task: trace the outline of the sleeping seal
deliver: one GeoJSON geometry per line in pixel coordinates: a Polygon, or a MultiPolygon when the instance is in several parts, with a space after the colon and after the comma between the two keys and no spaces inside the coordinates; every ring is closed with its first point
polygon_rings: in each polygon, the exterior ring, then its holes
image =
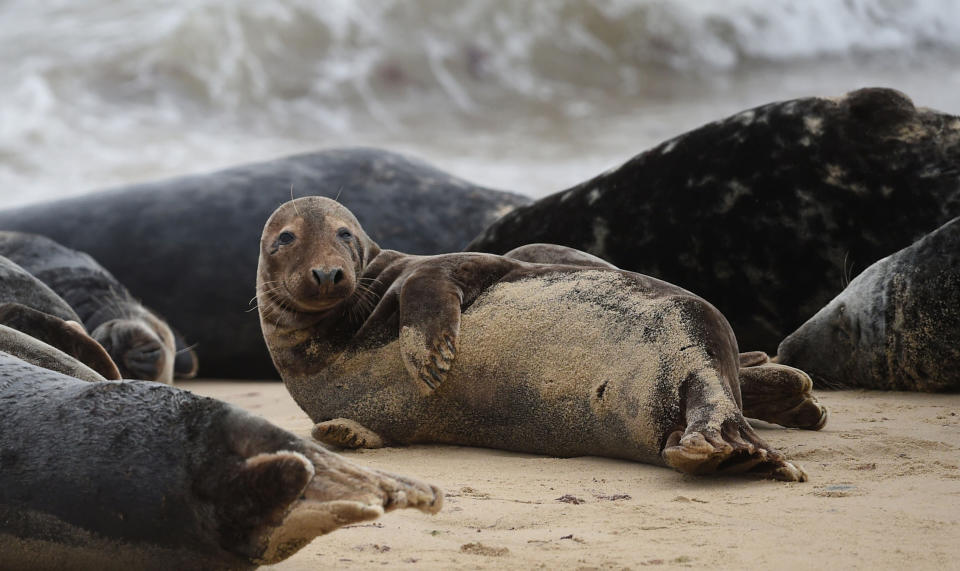
{"type": "Polygon", "coordinates": [[[818,386],[829,388],[855,387],[884,390],[953,391],[960,389],[960,218],[956,218],[909,246],[873,264],[851,282],[844,291],[818,312],[780,344],[777,357],[779,363],[800,367],[809,372],[818,386]]]}
{"type": "Polygon", "coordinates": [[[904,247],[960,213],[960,117],[916,107],[906,95],[889,89],[862,89],[838,98],[812,97],[768,104],[703,126],[665,142],[592,179],[512,211],[479,235],[466,249],[501,254],[526,243],[544,242],[565,245],[596,255],[624,269],[646,274],[683,286],[711,301],[729,320],[742,346],[773,352],[779,342],[838,293],[851,266],[862,268],[904,247]]]}
{"type": "MultiPolygon", "coordinates": [[[[80,323],[80,319],[69,305],[46,285],[7,258],[0,256],[0,324],[23,332],[72,356],[108,379],[120,379],[120,374],[114,362],[104,348],[88,334],[80,323]]],[[[9,350],[0,345],[0,350],[9,350]]]]}
{"type": "Polygon", "coordinates": [[[413,508],[435,513],[443,499],[437,488],[406,478],[363,468],[233,406],[158,383],[141,381],[106,381],[90,383],[33,366],[0,351],[0,558],[5,569],[248,569],[286,559],[317,536],[358,521],[369,520],[396,508],[413,508]]]}
{"type": "Polygon", "coordinates": [[[351,447],[374,447],[392,443],[432,442],[491,447],[558,456],[600,455],[671,466],[689,474],[754,470],[784,480],[805,480],[805,473],[761,440],[741,415],[736,339],[722,315],[707,302],[680,288],[649,277],[613,269],[528,263],[500,256],[470,253],[418,257],[378,248],[347,209],[327,198],[307,197],[284,204],[271,215],[262,234],[257,286],[263,337],[291,395],[316,424],[313,437],[329,444],[351,447]]]}
{"type": "Polygon", "coordinates": [[[0,253],[46,284],[73,308],[92,337],[105,348],[116,364],[122,377],[172,383],[175,371],[178,377],[190,377],[195,375],[197,367],[195,352],[186,347],[165,321],[134,299],[126,288],[88,254],[69,249],[43,236],[18,232],[0,232],[0,253]]]}

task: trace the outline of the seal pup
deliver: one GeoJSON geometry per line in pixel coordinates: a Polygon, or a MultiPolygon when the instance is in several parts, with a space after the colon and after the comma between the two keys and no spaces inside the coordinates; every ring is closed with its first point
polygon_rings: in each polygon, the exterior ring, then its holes
{"type": "Polygon", "coordinates": [[[95,260],[87,254],[67,248],[44,236],[10,231],[0,233],[0,253],[23,268],[48,286],[71,306],[93,338],[105,348],[116,364],[122,377],[172,383],[175,371],[178,377],[189,378],[197,373],[196,356],[192,349],[184,347],[178,350],[178,345],[183,345],[166,322],[133,298],[129,291],[95,260]]]}
{"type": "MultiPolygon", "coordinates": [[[[765,352],[753,351],[739,354],[739,377],[743,412],[744,416],[788,427],[819,430],[827,424],[828,411],[812,393],[813,385],[811,378],[802,370],[773,362],[765,352]]],[[[535,243],[522,246],[506,253],[504,257],[532,263],[560,264],[609,269],[620,269],[608,262],[584,252],[569,247],[552,244],[535,243]]]]}
{"type": "Polygon", "coordinates": [[[281,203],[306,193],[337,197],[359,217],[372,237],[382,245],[418,255],[460,251],[472,238],[512,208],[532,202],[531,198],[487,188],[451,175],[414,158],[378,149],[344,147],[237,166],[226,170],[127,186],[82,196],[0,211],[0,229],[43,234],[66,246],[92,255],[148,306],[170,321],[201,352],[201,376],[232,378],[279,378],[263,343],[257,313],[250,312],[257,265],[256,243],[264,222],[281,203]]]}
{"type": "Polygon", "coordinates": [[[956,218],[913,244],[873,264],[853,280],[843,291],[780,344],[776,360],[780,363],[800,367],[809,372],[818,386],[826,388],[858,388],[931,392],[960,390],[960,218],[956,218]]]}
{"type": "Polygon", "coordinates": [[[46,285],[7,258],[0,256],[0,324],[18,330],[60,350],[79,360],[107,379],[120,379],[119,370],[105,349],[89,335],[80,323],[80,319],[69,305],[46,285]]]}
{"type": "Polygon", "coordinates": [[[438,489],[412,479],[362,467],[226,403],[150,381],[106,381],[90,383],[34,366],[0,351],[0,548],[4,569],[248,569],[286,559],[317,536],[351,523],[373,519],[396,508],[415,508],[432,514],[440,509],[442,496],[438,489]]]}
{"type": "Polygon", "coordinates": [[[349,447],[374,447],[395,443],[432,442],[491,447],[558,456],[602,455],[670,466],[693,474],[755,470],[783,480],[804,481],[806,474],[761,440],[741,415],[736,339],[722,315],[704,300],[676,286],[631,272],[564,265],[533,264],[494,255],[467,253],[417,257],[378,248],[348,209],[328,198],[310,197],[293,200],[273,212],[262,233],[258,278],[258,304],[265,341],[291,395],[316,424],[312,435],[327,444],[349,447]]]}
{"type": "Polygon", "coordinates": [[[710,300],[729,320],[742,346],[774,353],[779,342],[840,292],[852,265],[860,269],[908,245],[960,213],[960,117],[916,107],[906,95],[893,90],[870,87],[838,97],[810,97],[764,105],[706,125],[669,140],[588,181],[516,209],[476,237],[466,250],[502,254],[520,245],[539,242],[566,245],[592,254],[625,269],[649,275],[680,285],[710,300]]]}

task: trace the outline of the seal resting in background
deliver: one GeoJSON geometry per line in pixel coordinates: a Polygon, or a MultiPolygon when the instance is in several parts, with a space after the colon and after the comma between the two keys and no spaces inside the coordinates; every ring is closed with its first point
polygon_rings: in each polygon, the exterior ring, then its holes
{"type": "Polygon", "coordinates": [[[460,251],[472,238],[512,208],[532,202],[530,198],[494,190],[460,179],[410,157],[377,149],[356,148],[327,150],[234,167],[226,170],[135,185],[83,196],[0,211],[0,229],[43,234],[66,246],[89,253],[148,306],[170,321],[200,351],[202,376],[232,378],[278,378],[264,344],[256,313],[248,313],[256,277],[257,253],[250,245],[256,243],[265,220],[277,207],[291,198],[291,191],[299,196],[319,188],[331,198],[338,198],[361,218],[371,236],[382,245],[418,255],[460,251]]]}
{"type": "Polygon", "coordinates": [[[67,248],[46,237],[22,232],[0,232],[0,255],[5,256],[44,283],[70,305],[92,337],[104,347],[118,367],[122,377],[172,383],[175,371],[178,377],[192,377],[197,371],[196,356],[192,349],[186,347],[165,321],[134,299],[128,290],[94,259],[87,254],[67,248]]]}
{"type": "Polygon", "coordinates": [[[556,243],[582,250],[624,268],[675,283],[705,297],[727,316],[742,346],[773,352],[780,341],[839,293],[852,265],[860,269],[902,248],[960,214],[960,117],[915,107],[908,96],[890,89],[858,89],[840,98],[803,98],[761,106],[682,134],[586,182],[514,210],[479,235],[466,249],[502,254],[518,246],[537,242],[556,243]]]}
{"type": "MultiPolygon", "coordinates": [[[[119,379],[120,375],[116,365],[103,347],[89,335],[80,323],[80,319],[69,305],[46,285],[7,258],[0,256],[0,324],[15,329],[54,347],[77,359],[108,379],[119,379]]],[[[9,350],[0,345],[0,350],[9,350]]]]}
{"type": "Polygon", "coordinates": [[[678,287],[641,275],[613,269],[530,263],[495,255],[466,253],[419,257],[382,249],[366,235],[350,211],[330,199],[309,196],[283,205],[270,217],[262,234],[258,275],[258,305],[266,343],[290,393],[316,424],[313,437],[329,444],[350,447],[374,447],[392,443],[438,442],[491,447],[559,456],[600,455],[671,466],[688,473],[754,470],[784,480],[805,480],[805,473],[763,442],[741,415],[736,338],[721,314],[707,302],[678,287]]]}
{"type": "Polygon", "coordinates": [[[440,509],[443,495],[436,488],[407,478],[363,468],[233,406],[158,383],[139,381],[108,381],[89,383],[31,365],[0,351],[0,549],[4,569],[248,569],[286,559],[317,536],[355,522],[373,519],[392,509],[413,508],[432,513],[440,509]]]}
{"type": "Polygon", "coordinates": [[[908,247],[873,264],[853,280],[846,289],[781,343],[776,360],[780,363],[800,367],[809,372],[818,386],[828,388],[859,388],[932,392],[960,390],[960,218],[956,218],[908,247]]]}

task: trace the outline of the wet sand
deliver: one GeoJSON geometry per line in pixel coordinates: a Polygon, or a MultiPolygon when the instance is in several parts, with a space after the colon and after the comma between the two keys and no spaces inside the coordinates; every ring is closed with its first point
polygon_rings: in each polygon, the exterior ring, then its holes
{"type": "MultiPolygon", "coordinates": [[[[692,478],[665,468],[599,458],[562,459],[454,446],[419,446],[343,453],[360,464],[415,476],[444,488],[445,508],[435,517],[415,512],[394,512],[375,522],[347,527],[319,539],[272,569],[291,570],[326,568],[486,569],[491,568],[635,569],[642,568],[779,569],[944,569],[960,567],[960,395],[933,395],[887,392],[842,391],[818,393],[832,415],[827,427],[818,433],[762,425],[760,435],[808,470],[810,482],[794,484],[748,478],[692,478]]],[[[312,425],[278,382],[192,381],[177,386],[234,403],[306,438],[312,425]]]]}

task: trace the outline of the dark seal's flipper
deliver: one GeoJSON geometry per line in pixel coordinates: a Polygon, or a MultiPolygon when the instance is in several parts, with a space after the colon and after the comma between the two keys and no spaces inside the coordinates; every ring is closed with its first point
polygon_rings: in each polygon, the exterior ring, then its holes
{"type": "Polygon", "coordinates": [[[67,375],[88,382],[96,382],[106,380],[103,376],[72,356],[52,346],[16,329],[0,325],[0,351],[22,360],[32,365],[67,375]]]}
{"type": "Polygon", "coordinates": [[[25,333],[72,356],[109,380],[117,380],[121,378],[120,372],[108,353],[98,342],[88,335],[81,325],[75,321],[65,321],[58,317],[44,313],[18,303],[1,303],[0,308],[0,324],[7,326],[25,333]]]}
{"type": "Polygon", "coordinates": [[[154,382],[134,381],[83,382],[0,353],[0,446],[4,463],[0,472],[0,552],[4,569],[250,569],[284,560],[319,535],[404,507],[433,513],[439,510],[443,499],[439,489],[417,481],[360,466],[228,404],[154,382]]]}

